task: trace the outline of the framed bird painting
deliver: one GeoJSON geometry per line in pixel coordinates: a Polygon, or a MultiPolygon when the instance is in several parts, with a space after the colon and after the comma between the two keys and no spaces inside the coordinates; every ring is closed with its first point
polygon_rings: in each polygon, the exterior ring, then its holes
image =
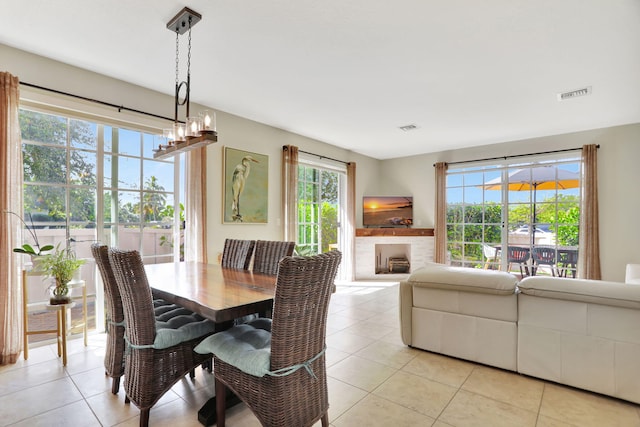
{"type": "Polygon", "coordinates": [[[232,148],[225,146],[223,164],[223,223],[254,224],[266,224],[268,220],[268,156],[232,148]]]}

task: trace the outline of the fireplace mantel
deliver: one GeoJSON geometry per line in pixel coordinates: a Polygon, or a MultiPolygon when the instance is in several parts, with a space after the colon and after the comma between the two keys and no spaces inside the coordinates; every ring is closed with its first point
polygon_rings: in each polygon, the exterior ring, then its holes
{"type": "Polygon", "coordinates": [[[389,228],[360,228],[356,229],[356,237],[390,236],[434,236],[434,228],[389,228]]]}

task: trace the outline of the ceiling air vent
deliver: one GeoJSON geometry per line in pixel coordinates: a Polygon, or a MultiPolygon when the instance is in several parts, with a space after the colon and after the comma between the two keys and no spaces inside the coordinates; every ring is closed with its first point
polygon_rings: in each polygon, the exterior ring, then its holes
{"type": "Polygon", "coordinates": [[[406,132],[417,129],[417,126],[414,124],[407,124],[409,125],[400,126],[399,129],[406,132]]]}
{"type": "Polygon", "coordinates": [[[586,87],[558,94],[558,100],[561,101],[565,100],[582,96],[590,95],[592,92],[592,88],[593,87],[590,86],[586,87]]]}

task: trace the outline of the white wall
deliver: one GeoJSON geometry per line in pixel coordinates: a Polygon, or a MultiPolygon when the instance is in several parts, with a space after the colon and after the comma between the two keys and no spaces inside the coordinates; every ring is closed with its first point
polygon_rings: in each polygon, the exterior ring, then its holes
{"type": "Polygon", "coordinates": [[[434,227],[434,163],[440,161],[452,162],[574,148],[587,144],[599,144],[598,161],[599,166],[598,179],[599,185],[601,264],[604,280],[623,281],[626,262],[640,262],[640,124],[633,124],[589,131],[558,135],[417,156],[387,160],[381,163],[380,173],[383,178],[380,191],[390,194],[414,194],[414,221],[416,226],[434,227]]]}
{"type": "MultiPolygon", "coordinates": [[[[297,146],[302,150],[344,161],[357,162],[356,199],[361,200],[363,191],[373,192],[378,178],[379,161],[318,141],[216,110],[219,142],[208,147],[207,156],[208,180],[207,184],[208,208],[208,244],[209,262],[216,262],[218,254],[222,252],[225,238],[282,239],[283,233],[281,223],[281,160],[282,146],[288,144],[297,146]],[[222,224],[222,164],[224,146],[247,150],[269,156],[269,178],[268,223],[263,225],[239,224],[222,224]]],[[[168,117],[173,117],[173,96],[160,93],[22,51],[0,44],[0,70],[10,72],[22,81],[168,117]]],[[[21,96],[35,103],[61,105],[75,111],[84,111],[110,119],[138,125],[142,125],[159,130],[167,126],[167,122],[133,113],[121,112],[89,102],[80,101],[21,86],[21,96]]],[[[192,112],[207,108],[215,110],[215,106],[200,106],[191,104],[192,112]]],[[[361,218],[361,203],[357,203],[357,218],[361,218]]],[[[173,90],[173,83],[169,80],[167,87],[169,91],[173,90]]]]}
{"type": "MultiPolygon", "coordinates": [[[[300,149],[345,161],[355,161],[357,165],[356,200],[358,227],[362,222],[362,195],[389,195],[410,194],[414,195],[414,221],[416,227],[434,227],[434,174],[432,164],[438,161],[450,162],[578,147],[593,143],[600,144],[599,160],[601,252],[603,279],[623,281],[625,264],[629,262],[640,262],[640,191],[637,184],[640,180],[640,124],[630,125],[484,146],[412,157],[380,161],[363,156],[314,140],[222,112],[218,112],[219,143],[208,147],[208,249],[211,262],[215,262],[217,256],[222,250],[224,238],[282,239],[280,191],[281,147],[286,144],[297,145],[300,149]],[[223,145],[269,155],[269,212],[267,225],[222,224],[222,149],[223,145]]],[[[173,115],[173,97],[8,47],[0,44],[1,69],[19,77],[23,81],[170,117],[173,115]]],[[[119,113],[94,104],[58,97],[22,86],[21,91],[25,97],[41,103],[64,103],[67,107],[100,115],[113,119],[162,129],[168,123],[132,113],[119,113]]],[[[192,105],[194,112],[204,107],[192,105]]],[[[168,81],[168,88],[172,91],[172,83],[168,81]]]]}

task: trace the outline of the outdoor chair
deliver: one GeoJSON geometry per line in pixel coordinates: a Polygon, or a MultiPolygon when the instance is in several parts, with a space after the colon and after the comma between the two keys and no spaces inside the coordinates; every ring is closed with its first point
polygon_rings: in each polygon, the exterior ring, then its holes
{"type": "Polygon", "coordinates": [[[125,358],[124,385],[127,402],[133,402],[140,410],[140,427],[148,426],[150,409],[175,383],[198,366],[211,359],[210,355],[202,355],[193,351],[195,346],[214,332],[215,324],[196,314],[176,316],[165,322],[158,320],[155,313],[151,289],[148,283],[142,260],[139,253],[134,250],[128,251],[111,248],[107,252],[121,297],[125,324],[125,358]]]}
{"type": "Polygon", "coordinates": [[[513,246],[508,246],[507,252],[508,270],[509,272],[511,269],[511,265],[515,263],[519,265],[521,276],[529,276],[529,271],[528,262],[530,258],[530,252],[529,248],[525,247],[513,246]]]}
{"type": "Polygon", "coordinates": [[[249,268],[255,245],[255,240],[225,239],[224,249],[222,254],[221,265],[223,267],[248,270],[249,268]]]}
{"type": "Polygon", "coordinates": [[[534,246],[532,250],[532,258],[533,262],[531,268],[531,273],[534,277],[536,275],[538,267],[544,265],[549,266],[553,276],[557,275],[556,274],[556,252],[554,247],[542,246],[534,246]]]}
{"type": "Polygon", "coordinates": [[[270,332],[259,321],[268,322],[268,319],[258,319],[248,324],[239,325],[209,337],[196,347],[196,351],[214,355],[214,363],[217,427],[225,427],[225,399],[227,387],[248,405],[263,426],[311,426],[320,419],[323,427],[328,426],[328,396],[325,357],[326,323],[330,298],[341,257],[339,250],[326,253],[309,257],[287,256],[279,262],[274,300],[273,318],[270,332]]]}
{"type": "Polygon", "coordinates": [[[571,248],[559,248],[557,252],[556,267],[558,277],[567,277],[568,274],[571,274],[571,277],[576,278],[578,257],[578,253],[577,249],[571,248]]]}
{"type": "MultiPolygon", "coordinates": [[[[500,261],[501,254],[501,250],[495,247],[491,246],[487,244],[483,244],[483,254],[485,258],[485,262],[484,269],[488,269],[496,266],[496,263],[500,261]]],[[[499,270],[499,265],[497,267],[499,270]]]]}
{"type": "MultiPolygon", "coordinates": [[[[124,334],[125,330],[124,313],[122,306],[122,301],[113,270],[110,264],[107,246],[99,243],[93,243],[90,248],[101,276],[104,287],[106,315],[106,327],[107,337],[104,363],[106,375],[112,378],[112,393],[116,395],[119,391],[120,379],[124,374],[124,359],[125,343],[124,334]]],[[[153,302],[156,321],[168,321],[174,317],[182,315],[193,315],[194,313],[175,304],[156,298],[153,302]]],[[[190,377],[195,377],[195,371],[190,371],[190,377]]],[[[211,372],[211,365],[206,366],[211,372]]]]}
{"type": "Polygon", "coordinates": [[[256,242],[253,266],[253,271],[266,274],[275,275],[277,274],[278,264],[283,257],[292,255],[295,247],[295,242],[285,241],[267,241],[259,240],[256,242]]]}

